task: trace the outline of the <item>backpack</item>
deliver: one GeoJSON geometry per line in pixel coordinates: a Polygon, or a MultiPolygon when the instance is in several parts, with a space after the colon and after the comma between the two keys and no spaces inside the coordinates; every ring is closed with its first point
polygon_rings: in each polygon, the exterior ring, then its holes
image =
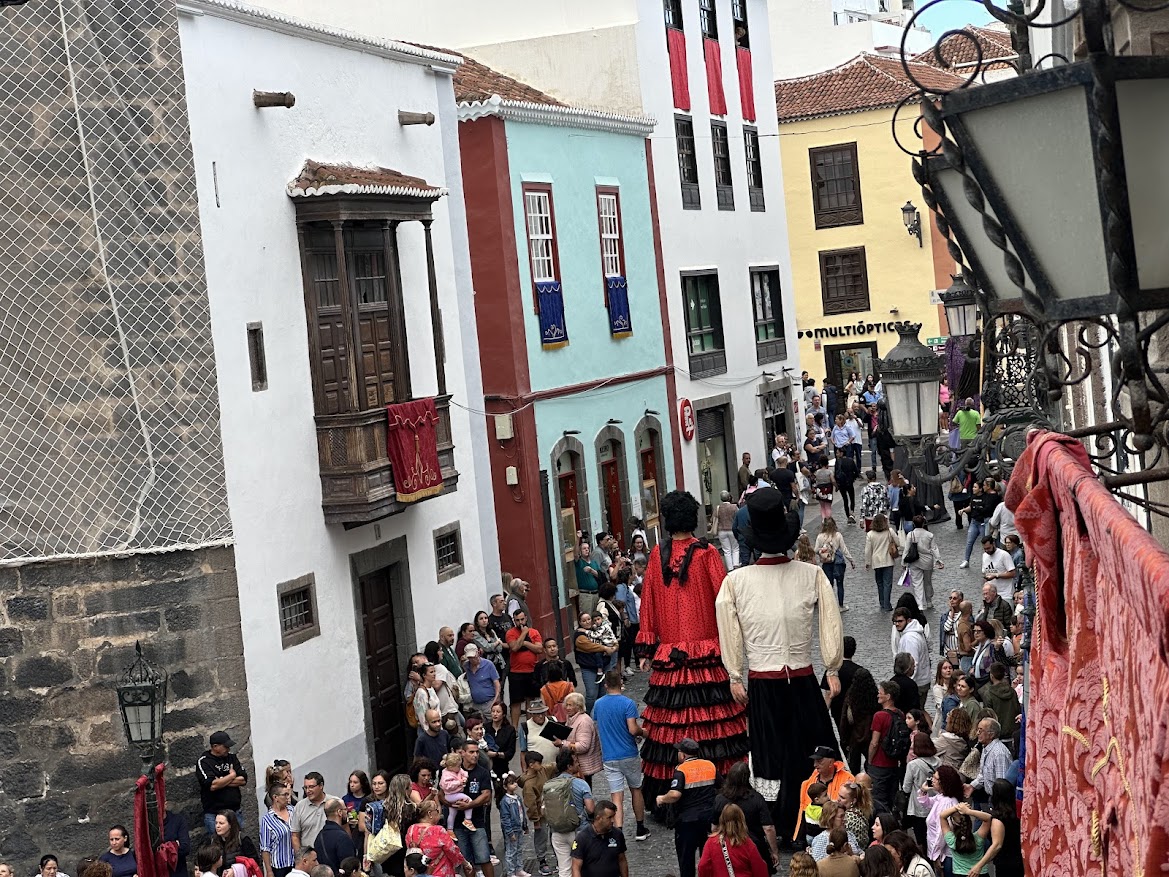
{"type": "Polygon", "coordinates": [[[890,726],[881,742],[881,747],[886,756],[895,761],[901,762],[911,750],[911,733],[905,721],[904,714],[898,710],[887,710],[890,714],[890,726]]]}
{"type": "Polygon", "coordinates": [[[572,803],[572,776],[559,776],[545,782],[543,791],[544,817],[551,830],[558,832],[575,832],[581,824],[580,815],[572,803]]]}

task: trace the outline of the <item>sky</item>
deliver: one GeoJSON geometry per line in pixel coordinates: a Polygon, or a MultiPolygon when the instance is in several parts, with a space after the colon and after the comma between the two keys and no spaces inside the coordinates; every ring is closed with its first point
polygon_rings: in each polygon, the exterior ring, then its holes
{"type": "MultiPolygon", "coordinates": [[[[947,30],[959,28],[969,24],[981,26],[988,24],[994,20],[981,3],[976,0],[942,0],[923,12],[918,21],[922,26],[931,31],[936,38],[947,30]]],[[[918,0],[916,7],[920,9],[927,4],[918,0]]]]}

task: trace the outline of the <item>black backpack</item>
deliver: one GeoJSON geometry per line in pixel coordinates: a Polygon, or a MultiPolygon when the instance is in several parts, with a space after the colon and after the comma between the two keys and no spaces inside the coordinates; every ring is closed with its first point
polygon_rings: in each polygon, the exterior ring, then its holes
{"type": "Polygon", "coordinates": [[[895,761],[899,762],[905,759],[911,749],[911,733],[905,721],[904,714],[898,710],[887,710],[891,718],[890,726],[881,742],[881,747],[886,756],[895,761]]]}

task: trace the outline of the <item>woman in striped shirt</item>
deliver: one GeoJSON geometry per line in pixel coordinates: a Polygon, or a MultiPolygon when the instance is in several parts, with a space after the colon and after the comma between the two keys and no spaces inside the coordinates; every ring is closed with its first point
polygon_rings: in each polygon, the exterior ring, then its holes
{"type": "Polygon", "coordinates": [[[278,784],[271,787],[269,793],[272,802],[271,807],[261,818],[259,836],[265,877],[285,877],[293,868],[294,858],[290,826],[292,808],[290,804],[292,794],[290,786],[278,784]]]}

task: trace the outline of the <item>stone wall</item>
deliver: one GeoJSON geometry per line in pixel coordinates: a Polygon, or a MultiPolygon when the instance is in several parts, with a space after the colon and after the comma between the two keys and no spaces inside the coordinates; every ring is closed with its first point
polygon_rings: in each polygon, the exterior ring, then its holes
{"type": "Polygon", "coordinates": [[[228,729],[252,781],[244,790],[245,815],[255,837],[255,774],[251,757],[249,714],[233,550],[217,548],[36,564],[0,569],[0,857],[15,865],[18,874],[33,874],[39,855],[51,851],[60,857],[62,870],[71,874],[78,857],[105,852],[108,827],[118,822],[132,827],[132,792],[142,763],[127,743],[114,687],[117,676],[134,661],[134,641],[141,641],[147,660],[170,675],[164,728],[168,757],[168,798],[171,808],[187,813],[193,829],[201,825],[198,786],[192,771],[213,730],[228,729]]]}
{"type": "Polygon", "coordinates": [[[0,546],[0,560],[221,543],[231,537],[224,476],[215,364],[175,0],[34,0],[20,7],[0,7],[0,326],[0,546]]]}

